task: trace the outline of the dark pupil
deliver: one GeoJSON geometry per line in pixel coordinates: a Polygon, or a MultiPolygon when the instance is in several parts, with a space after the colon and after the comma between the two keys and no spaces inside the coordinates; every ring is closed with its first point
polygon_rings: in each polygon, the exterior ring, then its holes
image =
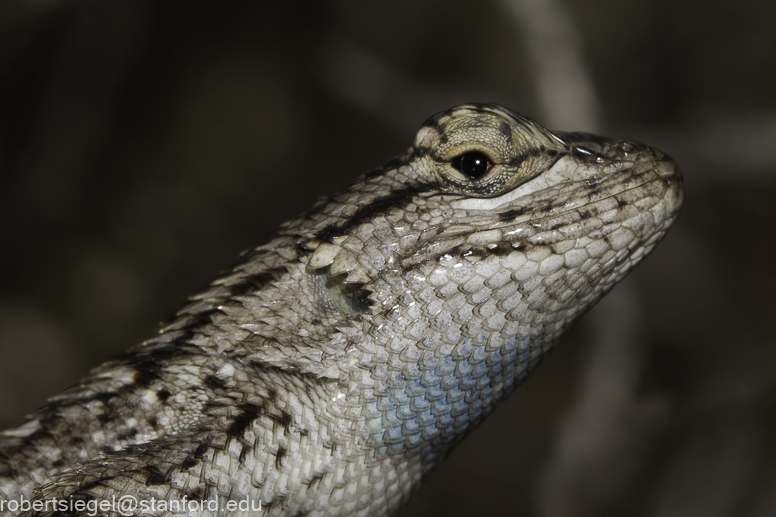
{"type": "Polygon", "coordinates": [[[454,167],[466,175],[472,178],[479,178],[485,175],[489,169],[491,165],[486,155],[477,151],[464,154],[455,159],[453,162],[454,167]]]}

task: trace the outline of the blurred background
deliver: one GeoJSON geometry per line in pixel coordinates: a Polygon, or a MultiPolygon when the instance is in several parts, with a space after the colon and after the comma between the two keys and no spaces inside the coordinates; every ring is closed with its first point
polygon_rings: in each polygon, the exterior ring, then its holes
{"type": "Polygon", "coordinates": [[[776,516],[776,377],[774,239],[776,209],[776,3],[764,1],[570,0],[407,1],[233,2],[3,0],[0,9],[0,426],[6,427],[105,360],[145,338],[190,295],[202,288],[242,250],[264,242],[279,224],[410,146],[416,128],[430,115],[465,101],[497,102],[531,116],[550,128],[636,138],[670,153],[685,173],[686,203],[682,214],[664,242],[622,285],[573,328],[535,374],[451,455],[398,514],[405,517],[434,515],[607,516],[776,516]]]}

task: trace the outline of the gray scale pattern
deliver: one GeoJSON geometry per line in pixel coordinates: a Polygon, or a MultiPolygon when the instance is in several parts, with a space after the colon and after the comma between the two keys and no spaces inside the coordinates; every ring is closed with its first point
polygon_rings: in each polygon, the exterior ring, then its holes
{"type": "MultiPolygon", "coordinates": [[[[350,189],[327,198],[295,220],[285,223],[271,242],[245,252],[240,263],[195,297],[153,338],[99,368],[32,415],[19,427],[0,433],[0,497],[97,501],[128,495],[145,500],[261,500],[264,515],[377,516],[391,514],[439,461],[528,375],[573,320],[587,310],[653,249],[677,216],[682,200],[681,176],[675,163],[660,151],[636,142],[547,130],[526,117],[496,105],[469,104],[434,116],[421,127],[410,150],[381,169],[362,175],[350,189]],[[477,178],[462,170],[460,159],[469,152],[487,158],[487,173],[477,178]]],[[[204,510],[196,515],[242,515],[204,510]]],[[[29,514],[55,515],[52,509],[29,514]]],[[[173,515],[168,509],[147,514],[173,515]]]]}

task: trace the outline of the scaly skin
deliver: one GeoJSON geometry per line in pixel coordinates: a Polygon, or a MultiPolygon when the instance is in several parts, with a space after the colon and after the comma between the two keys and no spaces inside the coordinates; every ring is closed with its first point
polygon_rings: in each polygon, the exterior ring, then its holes
{"type": "MultiPolygon", "coordinates": [[[[155,508],[100,506],[100,515],[174,514],[157,501],[212,501],[210,507],[187,507],[193,515],[228,515],[227,501],[261,501],[264,515],[381,516],[392,513],[440,460],[530,373],[561,333],[652,250],[674,220],[682,201],[681,177],[674,162],[660,151],[632,142],[576,133],[552,132],[510,110],[494,105],[468,104],[437,115],[421,126],[411,150],[285,225],[270,242],[244,253],[242,262],[197,295],[156,336],[92,371],[89,377],[54,398],[19,427],[0,434],[0,495],[6,502],[22,498],[94,505],[130,495],[139,502],[156,500],[155,508]]],[[[24,514],[53,515],[65,508],[51,505],[24,514]]],[[[59,514],[88,514],[67,509],[59,514]]]]}

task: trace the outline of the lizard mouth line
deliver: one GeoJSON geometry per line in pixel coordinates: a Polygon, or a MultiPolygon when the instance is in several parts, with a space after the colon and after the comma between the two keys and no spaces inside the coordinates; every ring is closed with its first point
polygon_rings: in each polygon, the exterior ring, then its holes
{"type": "MultiPolygon", "coordinates": [[[[640,183],[599,198],[586,201],[580,204],[575,204],[575,200],[570,200],[565,205],[552,206],[549,210],[540,204],[524,206],[516,206],[508,202],[504,203],[497,208],[502,214],[511,209],[517,209],[523,212],[508,221],[502,221],[494,223],[492,217],[482,221],[480,224],[474,223],[478,227],[472,230],[447,234],[447,238],[465,237],[471,234],[488,229],[497,230],[509,229],[524,223],[530,223],[543,226],[546,221],[561,218],[566,214],[577,212],[585,212],[587,208],[606,203],[608,200],[617,199],[619,205],[622,200],[622,196],[626,196],[630,193],[641,190],[649,189],[651,185],[657,185],[660,181],[666,184],[665,189],[656,198],[656,204],[670,197],[678,197],[680,190],[673,187],[673,183],[682,184],[681,174],[675,173],[668,176],[654,177],[640,183]]],[[[630,200],[624,204],[631,204],[630,200]]]]}
{"type": "MultiPolygon", "coordinates": [[[[428,239],[420,242],[402,257],[403,264],[408,265],[458,250],[463,251],[470,248],[476,248],[479,246],[468,241],[472,235],[493,231],[503,231],[502,235],[484,247],[496,246],[500,243],[509,243],[510,247],[525,245],[528,235],[550,231],[557,231],[561,228],[581,223],[596,215],[620,206],[619,201],[615,206],[594,212],[593,204],[604,204],[609,200],[640,189],[649,189],[652,184],[670,179],[665,177],[655,177],[636,185],[582,205],[570,207],[559,206],[551,213],[536,218],[536,214],[542,210],[541,205],[526,209],[525,213],[508,222],[494,223],[492,217],[474,224],[472,228],[453,232],[430,234],[428,239]],[[557,221],[560,225],[554,227],[551,221],[557,221]],[[591,212],[586,216],[581,216],[586,211],[591,212]],[[579,215],[569,217],[569,213],[579,215]]],[[[671,191],[675,191],[676,201],[681,201],[681,190],[669,185],[662,192],[656,192],[656,204],[666,199],[671,191]]],[[[669,177],[672,182],[681,183],[681,176],[675,173],[669,177]]],[[[667,211],[666,218],[672,217],[677,209],[667,211]]],[[[509,204],[502,204],[501,208],[508,208],[509,204]]],[[[681,203],[673,203],[677,206],[681,203]]]]}
{"type": "MultiPolygon", "coordinates": [[[[681,175],[677,169],[673,174],[654,177],[635,185],[595,200],[571,207],[560,205],[550,213],[542,213],[543,208],[541,204],[526,208],[526,212],[511,221],[494,223],[492,218],[473,224],[474,228],[448,233],[438,233],[419,243],[401,257],[401,263],[408,267],[449,254],[483,253],[485,248],[498,249],[497,253],[506,252],[505,245],[517,251],[537,245],[553,245],[553,239],[550,235],[548,240],[536,240],[539,235],[548,232],[558,232],[561,228],[584,224],[592,218],[623,206],[620,197],[639,190],[645,190],[645,196],[639,196],[637,200],[629,200],[623,205],[631,205],[636,201],[648,196],[656,199],[649,209],[664,201],[667,206],[665,217],[654,223],[657,225],[676,216],[682,200],[681,175]],[[501,236],[488,243],[472,243],[470,237],[479,233],[485,234],[492,231],[502,231],[501,236]],[[607,201],[619,198],[612,206],[605,206],[607,201]],[[664,189],[659,186],[660,182],[665,184],[664,189]]],[[[507,210],[510,205],[505,203],[500,207],[507,210]]],[[[649,208],[641,207],[640,212],[649,208]]]]}
{"type": "MultiPolygon", "coordinates": [[[[583,204],[570,207],[561,205],[557,207],[554,207],[550,213],[557,214],[561,214],[574,211],[584,210],[584,208],[604,202],[608,200],[614,199],[632,192],[645,189],[651,185],[666,181],[666,178],[660,177],[652,178],[638,184],[594,200],[589,200],[583,204]]],[[[660,200],[666,197],[670,191],[670,184],[668,184],[660,200]]]]}

